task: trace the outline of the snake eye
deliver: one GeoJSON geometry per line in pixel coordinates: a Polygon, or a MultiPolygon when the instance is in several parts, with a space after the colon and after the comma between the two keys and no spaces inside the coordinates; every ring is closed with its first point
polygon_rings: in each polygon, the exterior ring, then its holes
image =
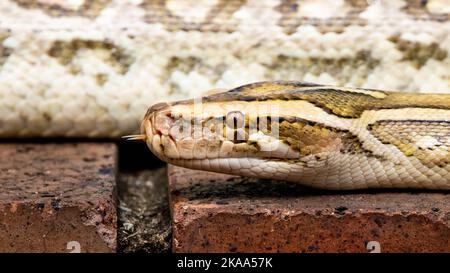
{"type": "Polygon", "coordinates": [[[240,111],[229,111],[226,117],[226,121],[227,127],[232,129],[243,128],[245,124],[245,114],[240,111]]]}

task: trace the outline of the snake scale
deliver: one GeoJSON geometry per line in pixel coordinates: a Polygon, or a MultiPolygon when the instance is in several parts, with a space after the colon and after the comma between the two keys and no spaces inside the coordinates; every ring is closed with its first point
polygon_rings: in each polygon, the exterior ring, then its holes
{"type": "MultiPolygon", "coordinates": [[[[249,135],[248,112],[238,108],[231,111],[233,125],[244,125],[243,131],[232,134],[244,138],[221,146],[233,154],[239,146],[260,168],[259,177],[299,180],[300,175],[303,183],[318,187],[342,189],[377,187],[448,188],[448,97],[444,94],[422,95],[418,93],[450,93],[450,5],[448,0],[302,0],[66,0],[5,0],[0,2],[0,138],[54,137],[113,138],[136,133],[147,108],[156,102],[181,100],[200,96],[205,90],[238,86],[253,82],[263,82],[204,97],[205,105],[227,105],[232,108],[244,104],[257,112],[266,107],[275,107],[277,115],[271,114],[270,124],[276,125],[281,148],[290,156],[277,158],[278,149],[257,146],[259,140],[273,137],[271,127],[249,135]],[[313,84],[274,81],[279,79],[319,83],[313,84]],[[372,90],[402,90],[404,94],[372,90]],[[265,154],[267,149],[275,149],[275,155],[265,154]],[[334,86],[350,86],[354,88],[339,88],[334,86]]],[[[161,131],[153,131],[155,124],[145,123],[160,111],[181,107],[185,111],[195,106],[189,102],[173,103],[146,116],[144,127],[145,138],[154,152],[168,161],[164,141],[172,145],[161,131]],[[162,145],[155,144],[159,136],[162,145]]],[[[235,172],[235,159],[228,168],[198,165],[200,161],[188,160],[182,165],[198,168],[255,176],[244,164],[235,172]]],[[[177,151],[179,157],[185,157],[197,149],[190,144],[188,153],[177,151]]],[[[194,112],[194,120],[214,117],[194,112]]],[[[219,108],[217,114],[226,121],[228,115],[219,108]]]]}

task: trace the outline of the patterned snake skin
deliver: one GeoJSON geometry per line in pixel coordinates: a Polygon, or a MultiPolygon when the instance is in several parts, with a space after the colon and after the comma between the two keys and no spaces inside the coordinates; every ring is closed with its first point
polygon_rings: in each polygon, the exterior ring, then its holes
{"type": "Polygon", "coordinates": [[[127,0],[1,0],[0,5],[0,138],[29,137],[102,137],[113,138],[137,132],[146,109],[154,102],[190,98],[212,88],[228,88],[251,82],[266,80],[299,80],[333,85],[417,92],[450,92],[450,4],[448,0],[412,1],[320,0],[127,0]]]}
{"type": "Polygon", "coordinates": [[[142,122],[141,135],[129,136],[133,139],[144,140],[153,153],[166,162],[190,168],[252,177],[285,180],[319,188],[334,189],[395,188],[450,189],[450,94],[424,94],[337,87],[310,83],[289,81],[272,81],[255,83],[235,88],[225,92],[219,92],[197,99],[157,104],[150,108],[142,122]]]}

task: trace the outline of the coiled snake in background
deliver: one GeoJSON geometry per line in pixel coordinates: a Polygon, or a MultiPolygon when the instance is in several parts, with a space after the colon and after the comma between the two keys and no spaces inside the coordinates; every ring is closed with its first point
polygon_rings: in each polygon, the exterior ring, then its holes
{"type": "Polygon", "coordinates": [[[156,102],[179,100],[199,96],[204,90],[235,87],[248,83],[284,79],[319,83],[323,85],[288,82],[267,82],[234,89],[227,93],[205,97],[202,112],[193,111],[194,123],[223,119],[224,139],[211,143],[199,140],[177,142],[170,129],[195,107],[188,102],[154,106],[143,122],[145,138],[153,151],[163,159],[190,167],[269,178],[287,179],[322,188],[349,189],[372,187],[399,187],[449,189],[449,96],[444,94],[418,94],[417,91],[446,93],[450,91],[450,29],[448,0],[421,1],[311,0],[155,1],[149,0],[129,1],[107,0],[63,1],[41,0],[8,0],[0,2],[0,138],[40,137],[117,138],[123,135],[136,134],[146,109],[156,102]],[[251,132],[251,116],[256,113],[261,116],[256,121],[256,132],[251,132]],[[273,141],[272,125],[275,125],[279,142],[273,141]],[[370,89],[400,90],[405,93],[390,93],[370,89]],[[366,89],[337,88],[333,86],[349,86],[366,89]],[[231,128],[233,136],[226,133],[231,128]]]}

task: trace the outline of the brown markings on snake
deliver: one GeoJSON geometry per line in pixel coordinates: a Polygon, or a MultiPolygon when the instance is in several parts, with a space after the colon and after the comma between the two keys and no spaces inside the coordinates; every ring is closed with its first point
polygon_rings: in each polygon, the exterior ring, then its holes
{"type": "Polygon", "coordinates": [[[434,42],[430,44],[424,44],[403,40],[398,36],[394,36],[389,38],[390,41],[396,44],[397,49],[403,53],[403,57],[402,60],[411,62],[416,68],[420,69],[430,59],[434,59],[438,61],[444,60],[448,55],[447,51],[441,48],[438,44],[434,42]]]}
{"type": "MultiPolygon", "coordinates": [[[[256,101],[283,100],[289,101],[302,100],[309,102],[322,109],[326,112],[344,118],[359,118],[364,111],[373,110],[414,108],[431,109],[441,109],[450,110],[450,94],[435,94],[413,93],[390,92],[371,90],[387,95],[383,98],[378,98],[369,94],[347,91],[344,89],[320,86],[314,89],[305,90],[301,88],[296,89],[293,85],[287,84],[283,90],[283,85],[279,85],[273,90],[268,89],[263,93],[257,91],[252,93],[252,87],[245,88],[245,86],[222,93],[216,94],[203,98],[203,102],[256,101]]],[[[192,103],[192,101],[182,101],[177,104],[187,104],[192,103]]]]}
{"type": "Polygon", "coordinates": [[[364,154],[371,157],[374,156],[371,151],[364,148],[362,143],[357,136],[346,130],[334,128],[318,123],[305,120],[293,117],[291,118],[280,118],[279,123],[279,138],[293,149],[300,152],[301,156],[313,155],[323,153],[340,151],[340,153],[347,154],[364,154]]]}
{"type": "Polygon", "coordinates": [[[148,23],[161,23],[169,31],[191,31],[214,32],[233,32],[237,29],[238,22],[233,18],[233,14],[241,8],[245,4],[247,0],[219,0],[207,13],[202,22],[190,22],[173,12],[168,8],[165,0],[144,0],[140,6],[146,11],[145,20],[148,23]]]}
{"type": "Polygon", "coordinates": [[[380,60],[373,58],[369,51],[363,50],[357,52],[354,57],[329,58],[321,57],[300,58],[295,56],[281,55],[276,56],[268,66],[266,77],[269,78],[281,79],[286,78],[302,78],[307,74],[319,75],[323,73],[327,73],[339,80],[338,85],[342,85],[348,82],[352,79],[357,78],[359,82],[353,83],[362,85],[366,79],[380,63],[380,60]],[[356,73],[351,74],[347,73],[349,68],[356,73]]]}
{"type": "MultiPolygon", "coordinates": [[[[247,120],[245,126],[245,138],[240,140],[231,140],[235,145],[233,152],[242,152],[257,153],[262,151],[257,142],[248,140],[250,133],[250,129],[253,132],[259,131],[267,135],[271,135],[278,138],[294,150],[299,152],[301,156],[316,155],[331,152],[339,152],[343,154],[363,154],[368,157],[380,157],[374,155],[371,151],[364,148],[362,143],[357,136],[347,130],[330,127],[322,124],[295,117],[258,117],[257,123],[251,123],[247,120]]],[[[318,161],[322,158],[316,158],[318,161]]]]}
{"type": "Polygon", "coordinates": [[[430,168],[437,166],[442,168],[450,163],[450,121],[409,120],[381,120],[367,126],[368,130],[379,140],[386,145],[390,144],[395,146],[405,155],[409,157],[413,156],[417,158],[426,166],[430,168]]]}
{"type": "MultiPolygon", "coordinates": [[[[296,91],[304,87],[319,87],[323,85],[305,82],[291,81],[263,81],[240,86],[225,92],[212,94],[208,96],[202,97],[202,102],[224,102],[236,100],[237,101],[256,101],[269,100],[268,96],[273,96],[273,92],[287,92],[296,91]]],[[[182,105],[191,104],[194,102],[191,100],[182,100],[170,104],[173,105],[182,105]]]]}
{"type": "MultiPolygon", "coordinates": [[[[367,110],[369,105],[371,105],[379,99],[370,95],[361,93],[351,92],[319,86],[315,89],[307,90],[297,89],[293,86],[287,85],[284,90],[282,85],[277,86],[278,90],[267,90],[263,93],[256,91],[255,93],[247,92],[238,92],[242,89],[233,90],[223,93],[215,94],[204,98],[203,102],[223,102],[236,100],[237,101],[257,101],[280,100],[305,100],[321,108],[328,113],[347,118],[356,118],[360,116],[364,110],[367,110]]],[[[248,92],[252,90],[252,86],[248,86],[248,92]]],[[[178,102],[181,103],[189,103],[189,101],[178,102]]]]}
{"type": "MultiPolygon", "coordinates": [[[[250,123],[247,118],[243,131],[243,138],[226,138],[227,126],[223,118],[218,118],[219,122],[213,124],[221,130],[214,130],[214,132],[219,134],[235,144],[232,151],[236,155],[241,155],[245,154],[248,156],[255,155],[263,151],[257,142],[247,139],[251,132],[259,131],[267,135],[272,135],[273,132],[278,132],[273,137],[278,137],[281,141],[291,147],[294,151],[298,151],[301,156],[317,155],[316,160],[322,160],[321,155],[328,153],[339,152],[343,154],[363,154],[368,157],[380,157],[374,155],[371,151],[364,148],[362,143],[357,136],[346,130],[331,127],[318,123],[294,117],[259,117],[255,123],[250,123]]],[[[209,138],[211,143],[214,143],[215,138],[209,138]]],[[[220,149],[219,143],[215,148],[220,149]]],[[[237,130],[232,131],[236,133],[237,130]]]]}
{"type": "Polygon", "coordinates": [[[322,19],[308,16],[305,14],[299,14],[298,10],[300,9],[303,1],[295,0],[282,0],[280,4],[275,9],[281,13],[281,17],[278,23],[284,30],[285,34],[292,34],[296,32],[298,27],[304,25],[314,25],[320,33],[334,32],[339,33],[343,32],[346,27],[350,25],[366,25],[367,21],[359,17],[359,14],[365,10],[368,5],[366,0],[346,0],[344,4],[348,7],[348,12],[344,13],[334,16],[330,18],[322,19]]]}
{"type": "Polygon", "coordinates": [[[78,16],[90,18],[94,18],[98,16],[103,9],[108,5],[111,0],[84,0],[83,4],[77,8],[73,8],[67,5],[64,5],[64,1],[57,1],[23,0],[11,0],[13,1],[23,8],[30,9],[39,9],[49,15],[54,17],[73,16],[78,16]]]}
{"type": "Polygon", "coordinates": [[[319,87],[323,85],[312,83],[307,82],[287,81],[264,81],[262,82],[258,82],[244,85],[233,89],[223,94],[232,94],[255,95],[259,96],[264,95],[268,95],[278,91],[293,91],[303,87],[319,87]]]}
{"type": "Polygon", "coordinates": [[[1,68],[8,58],[12,52],[12,49],[8,48],[3,45],[3,41],[9,37],[10,35],[10,31],[4,29],[0,29],[0,68],[1,68]]]}
{"type": "Polygon", "coordinates": [[[450,18],[450,14],[442,12],[442,13],[433,12],[431,9],[432,1],[422,0],[408,0],[402,8],[403,10],[417,20],[426,20],[442,22],[448,21],[450,18]]]}
{"type": "MultiPolygon", "coordinates": [[[[55,41],[48,51],[48,55],[57,59],[63,65],[67,66],[72,74],[80,74],[82,69],[73,62],[80,50],[97,50],[109,52],[108,53],[103,61],[114,67],[117,72],[122,75],[126,73],[133,62],[133,58],[129,55],[121,48],[108,41],[83,40],[79,39],[76,39],[68,42],[64,41],[55,41]]],[[[99,85],[103,85],[107,81],[108,75],[104,74],[95,74],[95,79],[99,85]]]]}

